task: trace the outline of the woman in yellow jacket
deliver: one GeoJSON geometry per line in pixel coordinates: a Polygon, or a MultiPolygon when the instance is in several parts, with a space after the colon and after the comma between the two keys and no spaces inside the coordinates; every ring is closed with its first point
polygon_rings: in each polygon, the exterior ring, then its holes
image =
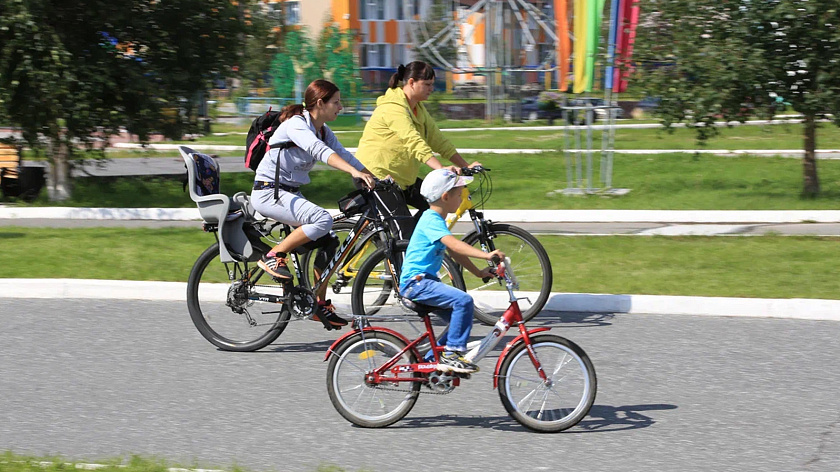
{"type": "MultiPolygon", "coordinates": [[[[422,102],[428,99],[434,87],[435,72],[431,65],[421,61],[414,61],[405,66],[400,65],[396,73],[390,78],[388,91],[377,99],[377,106],[366,125],[355,156],[375,176],[380,179],[390,176],[399,184],[409,205],[419,210],[415,216],[415,220],[430,206],[419,192],[422,180],[418,177],[420,165],[424,163],[433,169],[445,167],[432,153],[437,153],[455,165],[450,168],[457,173],[459,169],[468,165],[448,139],[442,134],[422,102]]],[[[480,164],[474,161],[473,166],[480,164]]]]}

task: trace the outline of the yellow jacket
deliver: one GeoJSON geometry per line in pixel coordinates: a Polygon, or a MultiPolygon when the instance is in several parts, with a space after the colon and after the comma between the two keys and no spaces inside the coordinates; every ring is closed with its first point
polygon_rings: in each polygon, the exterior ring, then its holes
{"type": "Polygon", "coordinates": [[[416,114],[411,111],[405,93],[398,87],[393,89],[389,89],[377,99],[377,105],[370,119],[366,125],[355,156],[375,176],[380,179],[390,174],[402,188],[414,184],[418,175],[421,163],[425,163],[436,152],[448,160],[458,151],[441,132],[422,103],[416,105],[416,114]]]}

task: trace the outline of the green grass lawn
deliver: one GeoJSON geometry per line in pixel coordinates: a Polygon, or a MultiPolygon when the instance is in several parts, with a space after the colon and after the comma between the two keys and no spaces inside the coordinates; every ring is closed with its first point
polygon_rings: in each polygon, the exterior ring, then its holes
{"type": "MultiPolygon", "coordinates": [[[[704,148],[737,150],[744,149],[802,149],[802,126],[795,124],[776,125],[748,125],[720,128],[720,134],[708,140],[704,148]]],[[[457,148],[519,148],[557,150],[567,148],[563,130],[529,130],[526,125],[514,133],[503,130],[484,130],[469,132],[450,132],[445,134],[457,148]]],[[[684,128],[674,128],[672,133],[660,128],[647,129],[617,129],[615,136],[615,149],[694,149],[698,147],[695,131],[684,128]]],[[[840,128],[827,123],[819,125],[817,147],[825,149],[840,149],[840,128]]],[[[210,135],[192,142],[196,144],[216,144],[244,146],[244,135],[215,136],[210,135]]],[[[338,138],[345,147],[357,147],[361,134],[361,128],[357,128],[357,132],[340,133],[338,138]]],[[[600,148],[601,131],[594,131],[592,135],[596,147],[600,148]]],[[[570,135],[569,149],[577,147],[574,135],[570,135]]],[[[478,126],[479,122],[470,122],[468,127],[478,126]]],[[[585,142],[586,134],[580,138],[585,142]]]]}
{"type": "MultiPolygon", "coordinates": [[[[584,133],[579,136],[570,133],[567,137],[562,130],[530,130],[527,125],[522,125],[522,129],[514,132],[503,130],[485,130],[466,132],[450,132],[445,134],[458,149],[478,148],[493,149],[540,149],[549,150],[576,149],[580,146],[584,147],[588,136],[584,133]]],[[[759,126],[755,125],[721,128],[719,135],[708,140],[701,149],[749,150],[802,149],[802,126],[793,124],[759,126]]],[[[649,129],[617,129],[615,136],[615,150],[664,149],[687,150],[700,148],[693,130],[675,127],[672,132],[659,128],[649,129]]],[[[188,141],[172,141],[171,144],[244,146],[247,127],[226,125],[221,128],[226,133],[235,133],[221,136],[213,134],[188,141]]],[[[840,128],[829,124],[821,124],[817,140],[819,149],[840,149],[840,128]]],[[[129,157],[172,157],[174,151],[165,151],[112,148],[107,153],[107,157],[114,159],[129,157]]],[[[350,148],[357,147],[362,134],[362,127],[349,127],[350,131],[339,133],[338,137],[343,146],[350,148]]],[[[464,122],[449,122],[459,123],[461,127],[477,127],[488,125],[480,120],[469,120],[464,122]]],[[[592,135],[593,149],[600,149],[602,136],[601,131],[594,131],[592,135]]],[[[213,151],[220,156],[243,156],[243,151],[213,151]]],[[[24,151],[24,158],[34,160],[41,159],[30,151],[24,151]]]]}
{"type": "MultiPolygon", "coordinates": [[[[546,195],[552,191],[566,187],[566,162],[561,152],[536,155],[517,154],[513,155],[482,154],[467,156],[481,162],[492,169],[493,193],[485,207],[493,209],[637,209],[716,210],[837,209],[840,205],[840,161],[828,160],[818,162],[822,191],[817,199],[804,199],[799,196],[802,184],[802,172],[800,159],[750,156],[727,157],[678,154],[654,155],[617,155],[614,163],[613,186],[632,189],[628,195],[618,197],[546,195]]],[[[177,177],[76,178],[72,200],[61,204],[68,206],[112,207],[190,207],[194,205],[177,177]]],[[[347,175],[336,171],[310,173],[312,182],[303,188],[303,194],[319,205],[334,209],[337,199],[354,189],[347,175]]],[[[253,176],[251,172],[223,173],[221,191],[230,195],[238,191],[250,192],[253,176]]],[[[33,205],[50,206],[55,204],[42,195],[33,205]]],[[[594,177],[599,178],[598,159],[596,155],[594,177]]]]}
{"type": "MultiPolygon", "coordinates": [[[[171,472],[175,470],[184,471],[195,469],[228,470],[232,472],[247,472],[242,467],[236,466],[229,468],[220,467],[209,465],[185,464],[178,464],[168,463],[162,459],[142,457],[134,455],[130,456],[86,461],[82,460],[71,461],[58,457],[49,456],[45,457],[33,457],[7,452],[0,455],[0,471],[5,472],[63,472],[86,469],[85,464],[96,463],[98,472],[171,472]]],[[[347,469],[334,465],[323,464],[312,470],[316,472],[342,472],[347,469]]]]}
{"type": "MultiPolygon", "coordinates": [[[[590,293],[679,295],[778,298],[840,298],[837,282],[840,273],[835,257],[840,243],[839,238],[765,236],[753,237],[581,237],[541,236],[541,240],[552,262],[554,279],[553,291],[590,293]]],[[[14,247],[15,251],[0,251],[0,278],[67,278],[170,281],[185,282],[196,257],[215,240],[210,234],[203,233],[198,222],[195,228],[149,229],[103,228],[68,229],[62,230],[14,227],[0,227],[0,240],[4,247],[14,247]],[[42,252],[45,247],[67,248],[48,265],[31,263],[31,255],[42,252]]]]}

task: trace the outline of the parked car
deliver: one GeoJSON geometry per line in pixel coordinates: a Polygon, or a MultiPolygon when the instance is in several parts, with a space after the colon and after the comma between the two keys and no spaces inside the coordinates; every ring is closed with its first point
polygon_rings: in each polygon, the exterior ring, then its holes
{"type": "MultiPolygon", "coordinates": [[[[545,119],[552,121],[555,119],[561,119],[563,115],[563,110],[559,108],[548,110],[541,109],[538,96],[522,98],[521,106],[522,118],[528,120],[545,119]]],[[[596,98],[576,98],[566,101],[567,106],[578,107],[590,106],[595,107],[593,111],[593,121],[604,120],[608,117],[609,109],[605,107],[605,100],[596,98]]],[[[577,114],[580,110],[568,110],[567,118],[569,123],[575,123],[577,114]]],[[[617,107],[612,109],[616,118],[623,118],[623,110],[617,107]]]]}
{"type": "Polygon", "coordinates": [[[541,109],[538,96],[534,96],[532,97],[527,97],[521,100],[521,117],[525,120],[529,120],[546,119],[550,121],[561,118],[562,116],[562,110],[558,109],[550,110],[541,109]]]}

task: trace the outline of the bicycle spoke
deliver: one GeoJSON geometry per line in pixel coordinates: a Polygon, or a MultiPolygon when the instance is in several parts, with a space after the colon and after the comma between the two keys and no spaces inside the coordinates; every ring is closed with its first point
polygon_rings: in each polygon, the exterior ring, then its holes
{"type": "MultiPolygon", "coordinates": [[[[360,335],[350,338],[337,347],[328,367],[328,392],[333,404],[344,417],[361,426],[384,426],[398,420],[410,410],[416,400],[420,384],[415,382],[406,382],[407,389],[398,388],[401,384],[393,383],[382,384],[382,388],[369,384],[364,380],[367,373],[385,364],[395,355],[399,354],[405,346],[404,342],[393,336],[382,333],[371,333],[369,339],[363,340],[360,335]],[[370,369],[363,370],[359,362],[361,358],[371,365],[370,369]],[[363,379],[363,383],[359,384],[358,379],[363,379]]],[[[401,363],[411,363],[417,360],[408,352],[404,352],[397,361],[401,363]]]]}
{"type": "Polygon", "coordinates": [[[348,393],[361,388],[363,389],[367,387],[366,386],[365,384],[361,384],[354,386],[341,390],[341,393],[348,393]]]}
{"type": "Polygon", "coordinates": [[[578,423],[588,411],[595,397],[595,383],[594,372],[588,359],[578,348],[563,338],[551,335],[537,335],[532,338],[531,346],[535,355],[546,372],[551,374],[548,381],[538,380],[534,378],[535,366],[524,343],[519,343],[510,353],[510,358],[504,360],[501,373],[503,386],[499,391],[503,404],[515,419],[525,426],[536,431],[550,432],[564,430],[578,423]]]}

